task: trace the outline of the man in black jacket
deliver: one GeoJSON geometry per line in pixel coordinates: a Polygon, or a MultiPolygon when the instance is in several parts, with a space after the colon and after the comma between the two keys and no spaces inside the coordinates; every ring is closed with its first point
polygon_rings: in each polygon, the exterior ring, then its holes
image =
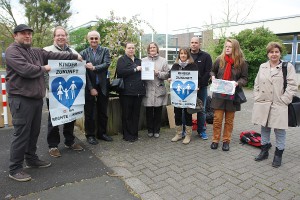
{"type": "Polygon", "coordinates": [[[14,132],[10,150],[9,178],[19,181],[27,181],[31,180],[31,176],[23,171],[23,163],[25,158],[27,168],[39,168],[48,167],[52,164],[49,162],[40,160],[36,154],[37,146],[37,142],[40,131],[43,101],[46,91],[44,77],[44,73],[50,71],[51,67],[47,65],[48,59],[65,60],[70,60],[75,59],[82,60],[80,55],[69,53],[62,54],[58,53],[48,52],[42,49],[36,48],[31,48],[33,29],[23,23],[14,28],[14,36],[15,42],[10,45],[6,51],[7,72],[6,79],[6,83],[8,95],[8,100],[12,116],[12,120],[14,128],[14,132]]]}
{"type": "Polygon", "coordinates": [[[108,48],[99,45],[100,39],[100,34],[96,31],[92,31],[88,33],[87,37],[90,47],[89,47],[82,51],[80,53],[83,58],[87,62],[86,66],[87,70],[86,78],[87,82],[85,94],[85,123],[84,121],[86,135],[88,144],[89,143],[93,145],[99,144],[96,138],[107,141],[112,141],[112,138],[106,134],[108,118],[107,114],[108,100],[109,99],[108,92],[109,94],[108,88],[109,84],[107,80],[108,68],[110,66],[111,60],[109,50],[108,48]],[[96,132],[95,122],[96,116],[95,110],[97,113],[97,126],[98,128],[96,132]],[[95,103],[96,105],[96,110],[95,107],[95,103]]]}
{"type": "MultiPolygon", "coordinates": [[[[210,77],[210,73],[212,66],[212,60],[210,55],[200,49],[200,39],[197,37],[193,37],[190,42],[190,46],[191,56],[193,57],[194,61],[198,67],[198,85],[199,89],[197,95],[197,97],[201,99],[203,103],[203,104],[204,109],[206,105],[207,91],[208,82],[210,77]]],[[[207,140],[208,138],[206,132],[206,128],[205,124],[206,114],[205,110],[202,112],[198,112],[197,115],[197,127],[198,125],[197,131],[200,136],[203,140],[207,140]]]]}

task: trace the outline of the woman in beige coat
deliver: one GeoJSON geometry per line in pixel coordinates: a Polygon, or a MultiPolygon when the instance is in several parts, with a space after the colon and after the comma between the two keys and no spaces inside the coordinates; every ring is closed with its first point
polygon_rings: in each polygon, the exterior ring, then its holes
{"type": "Polygon", "coordinates": [[[276,42],[270,42],[267,46],[267,55],[270,60],[265,63],[261,64],[257,76],[256,76],[253,94],[254,94],[254,104],[252,116],[252,122],[261,125],[262,145],[260,154],[255,159],[257,162],[268,158],[269,153],[268,152],[271,147],[270,138],[271,128],[273,128],[276,136],[276,148],[272,166],[277,167],[281,166],[282,156],[285,146],[286,130],[288,127],[288,104],[291,103],[293,96],[297,91],[297,87],[295,69],[292,64],[288,63],[287,68],[287,86],[284,91],[284,81],[282,69],[282,61],[280,60],[282,51],[282,46],[276,42]]]}
{"type": "Polygon", "coordinates": [[[148,56],[142,59],[142,62],[154,62],[154,80],[150,80],[146,81],[146,94],[143,100],[144,105],[146,108],[146,119],[148,132],[148,136],[158,138],[159,136],[161,124],[162,109],[163,105],[167,105],[167,93],[164,81],[168,78],[169,74],[168,72],[169,70],[167,62],[165,58],[159,56],[159,48],[157,44],[152,41],[147,47],[148,56]]]}

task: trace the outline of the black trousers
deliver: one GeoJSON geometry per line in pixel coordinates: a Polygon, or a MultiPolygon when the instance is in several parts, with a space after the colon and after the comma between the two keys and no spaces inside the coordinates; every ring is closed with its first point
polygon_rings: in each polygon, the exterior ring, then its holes
{"type": "MultiPolygon", "coordinates": [[[[50,113],[49,111],[48,119],[48,127],[47,140],[49,148],[53,148],[58,147],[58,145],[60,142],[59,126],[52,126],[50,113]]],[[[68,146],[70,146],[74,144],[75,137],[74,134],[74,129],[75,119],[74,121],[64,124],[63,125],[63,134],[65,139],[64,144],[68,146]]],[[[49,100],[47,97],[46,99],[48,110],[49,110],[49,100]]]]}
{"type": "Polygon", "coordinates": [[[148,133],[158,133],[160,132],[161,122],[162,110],[162,106],[158,106],[160,107],[146,107],[146,117],[148,133]]]}
{"type": "Polygon", "coordinates": [[[122,125],[123,139],[128,140],[136,140],[138,137],[138,129],[140,113],[140,109],[143,96],[132,96],[120,95],[120,99],[122,111],[122,125]]]}
{"type": "Polygon", "coordinates": [[[14,128],[14,132],[12,141],[10,149],[10,156],[9,173],[14,174],[20,172],[23,168],[24,158],[29,161],[33,161],[39,158],[36,154],[37,146],[37,142],[40,131],[43,102],[43,99],[34,99],[20,96],[14,97],[9,97],[8,100],[12,116],[12,120],[14,128]]]}
{"type": "Polygon", "coordinates": [[[85,129],[86,137],[90,137],[91,136],[96,137],[100,137],[107,132],[107,126],[108,118],[107,114],[108,100],[108,96],[105,96],[101,91],[100,87],[96,88],[98,92],[98,96],[97,97],[93,96],[90,95],[90,93],[86,94],[84,110],[85,119],[84,126],[85,124],[85,129]],[[96,122],[97,124],[97,131],[96,128],[96,122]]]}
{"type": "Polygon", "coordinates": [[[189,114],[185,108],[180,108],[174,107],[175,118],[175,122],[176,126],[180,126],[183,125],[183,122],[182,117],[184,111],[185,124],[186,123],[185,125],[188,126],[192,126],[192,114],[189,114]]]}

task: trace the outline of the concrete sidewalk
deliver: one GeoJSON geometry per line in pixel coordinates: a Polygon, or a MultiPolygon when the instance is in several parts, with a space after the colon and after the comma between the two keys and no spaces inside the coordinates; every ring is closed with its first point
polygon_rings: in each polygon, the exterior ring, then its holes
{"type": "MultiPolygon", "coordinates": [[[[286,148],[283,155],[283,164],[280,168],[274,169],[271,165],[275,149],[274,134],[271,135],[273,146],[268,160],[256,163],[253,158],[258,155],[260,149],[250,146],[240,144],[239,137],[240,132],[247,130],[255,130],[260,133],[260,127],[252,125],[251,120],[252,104],[253,106],[252,94],[251,90],[244,90],[249,101],[242,105],[242,111],[236,113],[234,129],[229,152],[224,152],[220,147],[216,150],[210,150],[212,125],[207,125],[207,132],[210,140],[203,141],[195,132],[189,145],[184,145],[180,142],[172,143],[171,139],[175,131],[166,127],[162,129],[160,138],[148,138],[147,131],[139,131],[139,141],[132,143],[123,141],[121,135],[113,136],[114,141],[111,143],[100,141],[99,145],[93,146],[87,144],[84,136],[80,131],[76,131],[76,136],[109,168],[114,171],[114,174],[122,179],[127,188],[132,189],[136,197],[132,196],[132,200],[138,197],[147,200],[160,200],[219,199],[225,200],[230,199],[264,199],[268,200],[277,199],[293,200],[300,199],[300,128],[290,128],[287,132],[286,148]]],[[[108,177],[104,176],[54,188],[23,197],[18,199],[113,199],[105,196],[99,188],[108,177]]],[[[121,184],[108,185],[107,189],[115,190],[114,186],[123,188],[121,184]]]]}
{"type": "MultiPolygon", "coordinates": [[[[124,181],[128,185],[145,200],[156,200],[163,199],[167,200],[208,199],[220,199],[224,200],[229,199],[300,199],[300,128],[290,128],[287,132],[287,137],[286,148],[283,155],[283,165],[277,169],[271,166],[275,149],[274,133],[271,135],[273,146],[270,152],[269,159],[261,162],[255,162],[254,158],[260,151],[259,149],[251,146],[240,144],[239,137],[240,132],[247,130],[255,130],[260,133],[260,126],[254,126],[251,122],[251,115],[253,103],[251,90],[245,90],[248,102],[242,105],[242,112],[236,112],[235,122],[232,140],[229,153],[222,151],[221,148],[214,150],[210,149],[212,130],[212,125],[207,125],[207,132],[209,136],[209,140],[205,141],[200,139],[198,135],[194,133],[190,145],[184,145],[180,142],[173,143],[170,141],[174,134],[174,130],[167,128],[162,129],[160,138],[150,138],[146,135],[147,131],[139,131],[139,141],[132,143],[124,142],[120,135],[113,137],[114,143],[108,143],[102,142],[97,146],[92,146],[91,149],[104,163],[119,175],[124,177],[124,181]]],[[[84,141],[85,139],[82,134],[78,133],[78,138],[84,141]]]]}

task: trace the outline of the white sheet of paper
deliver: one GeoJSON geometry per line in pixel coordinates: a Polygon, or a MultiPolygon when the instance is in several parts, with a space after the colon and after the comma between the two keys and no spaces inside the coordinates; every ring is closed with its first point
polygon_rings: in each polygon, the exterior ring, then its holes
{"type": "Polygon", "coordinates": [[[232,95],[235,93],[235,81],[228,81],[220,79],[217,79],[213,80],[211,85],[210,87],[210,91],[212,92],[225,94],[232,95]]]}
{"type": "Polygon", "coordinates": [[[142,62],[141,67],[142,65],[141,78],[143,80],[154,80],[154,62],[142,62]]]}

